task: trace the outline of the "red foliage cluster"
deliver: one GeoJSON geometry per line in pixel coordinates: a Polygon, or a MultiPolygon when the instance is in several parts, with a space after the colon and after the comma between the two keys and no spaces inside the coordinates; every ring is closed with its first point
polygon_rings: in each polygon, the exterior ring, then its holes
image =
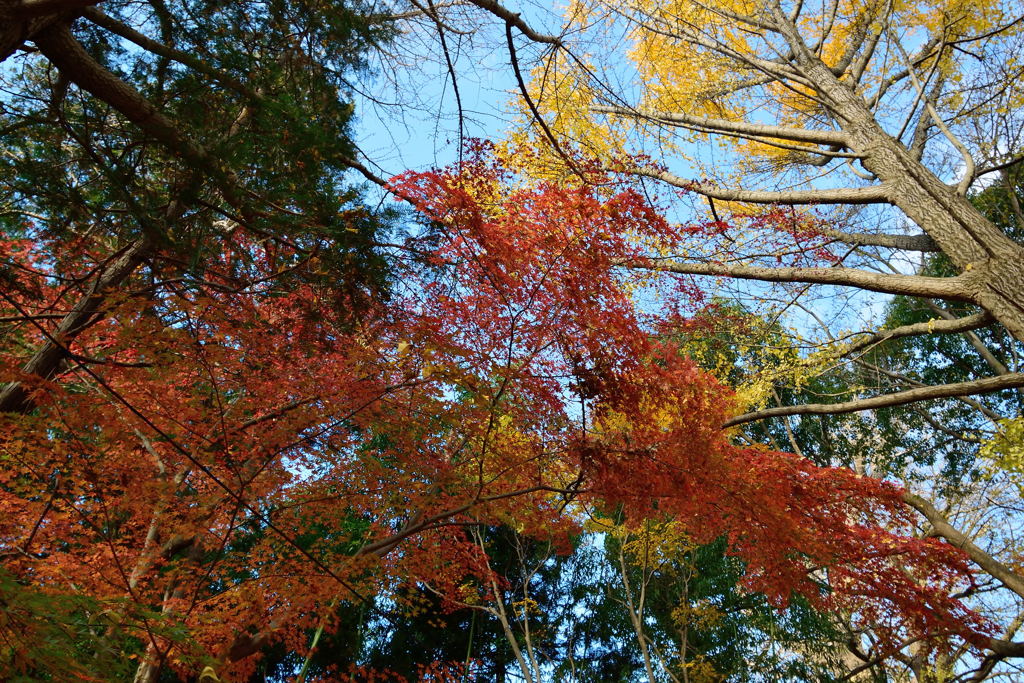
{"type": "MultiPolygon", "coordinates": [[[[891,628],[895,640],[908,626],[917,633],[985,631],[986,623],[949,595],[971,584],[971,573],[961,552],[937,539],[913,537],[914,525],[897,487],[841,469],[817,467],[796,455],[735,445],[720,427],[734,410],[730,392],[671,345],[654,339],[611,265],[641,257],[644,236],[671,236],[670,227],[631,189],[601,199],[590,189],[541,184],[494,198],[493,183],[504,171],[478,159],[460,172],[405,176],[400,191],[416,200],[418,208],[454,236],[445,257],[462,265],[470,282],[487,282],[475,292],[489,302],[472,310],[447,309],[443,315],[456,326],[486,310],[508,331],[508,357],[529,356],[546,347],[546,376],[573,376],[577,395],[583,400],[578,430],[566,435],[565,453],[571,453],[583,485],[579,498],[601,506],[622,505],[630,516],[668,515],[682,522],[695,541],[704,543],[726,535],[733,552],[747,563],[746,585],[783,605],[797,591],[822,607],[854,609],[891,628]],[[514,272],[530,298],[529,313],[507,291],[509,272],[514,272]],[[531,341],[523,348],[516,346],[516,336],[531,341]]],[[[563,408],[564,390],[527,374],[529,360],[507,362],[499,373],[504,382],[509,368],[516,368],[519,390],[540,391],[548,416],[563,408]]],[[[792,220],[771,211],[762,221],[792,220]]],[[[533,405],[515,424],[528,424],[533,405]]]]}
{"type": "Polygon", "coordinates": [[[0,255],[9,266],[0,316],[16,320],[0,338],[0,382],[29,382],[36,410],[0,416],[0,540],[7,572],[45,592],[86,594],[112,605],[116,629],[148,642],[147,656],[164,658],[185,672],[217,659],[244,675],[260,645],[276,640],[304,652],[306,630],[339,600],[358,600],[402,583],[421,580],[453,595],[468,574],[487,575],[487,564],[463,531],[465,525],[513,523],[527,533],[565,536],[576,528],[575,505],[622,505],[630,516],[673,514],[701,543],[724,535],[748,565],[747,584],[782,603],[796,590],[821,603],[907,616],[919,631],[972,631],[981,623],[948,594],[968,574],[958,553],[934,540],[911,539],[896,488],[840,470],[818,469],[791,455],[735,446],[720,426],[730,412],[730,393],[672,346],[657,342],[645,326],[620,261],[641,256],[643,238],[672,238],[671,228],[635,190],[522,183],[481,151],[459,169],[397,177],[392,187],[424,217],[423,229],[390,254],[400,281],[391,300],[351,321],[336,316],[336,291],[300,277],[281,287],[280,273],[316,268],[310,256],[277,245],[274,255],[240,231],[224,238],[222,251],[191,276],[156,258],[149,276],[105,297],[103,319],[66,341],[52,338],[60,318],[84,293],[65,279],[99,270],[117,256],[99,240],[73,246],[18,240],[0,242],[0,255]],[[69,356],[60,375],[46,382],[20,372],[29,350],[49,342],[68,345],[69,356]],[[183,623],[189,636],[173,638],[167,623],[183,623]]]}

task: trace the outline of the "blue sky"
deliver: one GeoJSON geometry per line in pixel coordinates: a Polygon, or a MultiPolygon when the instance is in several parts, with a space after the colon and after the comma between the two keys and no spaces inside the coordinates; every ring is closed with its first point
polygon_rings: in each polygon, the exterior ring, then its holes
{"type": "MultiPolygon", "coordinates": [[[[420,30],[400,36],[395,42],[394,53],[373,64],[374,76],[361,81],[362,94],[356,100],[357,113],[356,138],[365,155],[385,177],[408,170],[423,170],[452,163],[458,159],[459,120],[457,103],[451,77],[438,41],[436,26],[429,22],[420,25],[420,30]]],[[[510,104],[519,91],[509,61],[503,24],[486,13],[473,8],[452,16],[451,23],[460,22],[444,35],[453,64],[463,111],[462,132],[465,137],[496,139],[504,134],[512,117],[510,104]],[[473,29],[466,33],[455,32],[468,26],[473,29]]],[[[561,23],[561,11],[555,2],[547,5],[516,6],[533,26],[556,32],[561,23]]],[[[525,73],[536,51],[518,34],[516,42],[525,73]]]]}

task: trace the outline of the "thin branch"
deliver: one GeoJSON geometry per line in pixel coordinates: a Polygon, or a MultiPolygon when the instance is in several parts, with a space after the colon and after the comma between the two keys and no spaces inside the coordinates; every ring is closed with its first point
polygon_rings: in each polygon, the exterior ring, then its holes
{"type": "Polygon", "coordinates": [[[920,406],[914,406],[915,412],[931,426],[937,431],[944,433],[953,438],[967,442],[977,444],[981,444],[984,440],[978,436],[965,433],[959,433],[943,425],[931,415],[929,411],[920,406]]]}
{"type": "MultiPolygon", "coordinates": [[[[117,289],[136,269],[149,253],[152,245],[148,239],[140,239],[129,245],[121,252],[115,255],[101,270],[89,291],[74,306],[52,332],[47,332],[47,339],[28,362],[21,369],[21,373],[47,380],[57,374],[70,353],[67,347],[79,333],[102,318],[106,312],[104,308],[110,291],[117,289]]],[[[22,382],[14,381],[0,388],[0,413],[7,412],[25,413],[35,407],[28,390],[22,382]]]]}
{"type": "MultiPolygon", "coordinates": [[[[984,343],[978,336],[969,330],[963,330],[965,336],[968,341],[982,357],[995,374],[1006,374],[1010,372],[1007,366],[1000,360],[994,354],[984,343]]],[[[956,320],[954,315],[932,302],[926,300],[926,303],[930,309],[946,321],[951,321],[956,320]]]]}
{"type": "Polygon", "coordinates": [[[1024,387],[1024,374],[1014,373],[1012,374],[965,382],[922,387],[900,392],[839,403],[823,404],[808,404],[766,409],[740,415],[726,421],[722,427],[729,427],[775,417],[812,414],[825,415],[843,414],[903,405],[921,401],[965,396],[995,392],[1013,388],[1024,387]]]}
{"type": "MultiPolygon", "coordinates": [[[[357,171],[368,180],[384,189],[392,191],[387,180],[382,177],[377,175],[362,163],[352,158],[342,157],[342,161],[351,168],[357,171]]],[[[408,198],[404,197],[403,198],[408,200],[408,198]]]]}
{"type": "Polygon", "coordinates": [[[657,113],[616,106],[600,105],[591,108],[594,112],[645,119],[687,127],[691,126],[718,132],[724,135],[739,134],[781,139],[796,142],[801,142],[848,147],[848,136],[842,131],[822,131],[745,122],[676,113],[657,113]]]}
{"type": "MultiPolygon", "coordinates": [[[[957,192],[961,195],[966,195],[968,189],[975,176],[976,165],[970,152],[960,139],[951,131],[935,109],[929,96],[924,95],[924,88],[910,64],[910,60],[897,39],[895,45],[907,64],[912,84],[919,97],[923,99],[924,105],[935,124],[954,147],[961,155],[965,164],[965,168],[962,180],[957,185],[957,192]]],[[[940,56],[944,46],[944,42],[939,48],[940,56]]]]}
{"type": "Polygon", "coordinates": [[[813,190],[774,191],[734,190],[685,179],[669,172],[648,168],[627,168],[626,172],[663,181],[669,184],[720,200],[764,204],[795,205],[838,204],[850,205],[867,204],[887,204],[891,203],[888,183],[861,188],[846,188],[813,190]]]}
{"type": "Polygon", "coordinates": [[[1014,157],[1007,161],[992,165],[976,170],[976,178],[989,173],[1007,169],[1024,161],[1024,154],[1014,157]]]}
{"type": "Polygon", "coordinates": [[[649,259],[644,261],[622,261],[616,264],[627,268],[661,271],[681,274],[714,276],[771,282],[798,282],[853,287],[892,294],[963,301],[972,301],[958,277],[948,278],[874,273],[858,269],[842,267],[822,268],[766,267],[705,263],[688,263],[672,260],[649,259]]]}
{"type": "Polygon", "coordinates": [[[458,117],[459,163],[460,169],[463,161],[463,152],[465,139],[464,130],[465,115],[457,76],[445,35],[445,27],[437,10],[432,1],[428,0],[428,5],[430,12],[430,17],[434,20],[449,76],[451,80],[457,107],[458,117]]]}
{"type": "Polygon", "coordinates": [[[864,338],[842,349],[836,357],[847,356],[867,348],[895,339],[921,335],[958,333],[985,327],[993,323],[995,319],[989,314],[984,312],[957,319],[933,320],[926,322],[910,324],[886,330],[880,330],[869,334],[864,338]]]}
{"type": "MultiPolygon", "coordinates": [[[[137,407],[125,398],[118,390],[87,366],[83,365],[79,368],[103,389],[110,397],[142,422],[186,459],[207,478],[240,506],[246,509],[256,519],[297,551],[318,569],[341,585],[362,601],[367,601],[362,593],[284,531],[252,503],[245,500],[243,491],[237,491],[214,473],[211,467],[199,460],[196,455],[182,445],[172,436],[158,426],[137,407]]],[[[48,342],[61,348],[66,355],[71,352],[61,341],[39,324],[35,323],[40,332],[47,338],[48,342]]],[[[1,291],[0,296],[6,300],[17,310],[21,311],[21,306],[1,291]]]]}
{"type": "Polygon", "coordinates": [[[512,23],[506,22],[506,40],[510,61],[520,92],[532,114],[534,119],[542,129],[546,137],[556,152],[582,180],[583,175],[571,157],[564,151],[543,117],[530,94],[520,69],[512,31],[512,23]]]}
{"type": "Polygon", "coordinates": [[[92,22],[124,38],[148,51],[180,63],[198,72],[209,76],[222,85],[236,91],[252,101],[257,101],[261,99],[257,93],[230,75],[205,63],[192,54],[175,49],[152,39],[136,31],[129,26],[111,17],[95,7],[90,7],[83,12],[83,16],[92,22]]]}
{"type": "MultiPolygon", "coordinates": [[[[64,318],[66,314],[60,313],[54,313],[50,314],[41,314],[31,315],[30,318],[35,320],[52,319],[59,319],[64,318]]],[[[0,316],[0,324],[20,322],[25,322],[26,318],[19,316],[0,316]]]]}
{"type": "Polygon", "coordinates": [[[494,0],[468,0],[473,4],[504,20],[507,25],[516,27],[521,33],[534,42],[543,43],[561,47],[562,43],[561,37],[536,32],[522,19],[520,14],[513,12],[494,0]]]}
{"type": "Polygon", "coordinates": [[[79,87],[112,107],[144,131],[154,137],[172,153],[181,157],[193,167],[208,174],[214,179],[228,203],[236,209],[242,207],[236,179],[232,173],[224,169],[219,160],[184,134],[176,124],[165,116],[148,100],[134,88],[95,60],[73,36],[69,24],[61,23],[51,26],[35,35],[33,40],[42,53],[67,77],[79,87]]]}
{"type": "MultiPolygon", "coordinates": [[[[855,359],[854,363],[878,375],[883,375],[897,382],[917,388],[930,386],[922,382],[913,379],[901,373],[891,370],[886,369],[866,361],[862,359],[855,359]]],[[[986,416],[995,424],[1004,419],[1004,416],[995,411],[976,400],[965,396],[956,396],[956,400],[962,402],[986,416]]]]}

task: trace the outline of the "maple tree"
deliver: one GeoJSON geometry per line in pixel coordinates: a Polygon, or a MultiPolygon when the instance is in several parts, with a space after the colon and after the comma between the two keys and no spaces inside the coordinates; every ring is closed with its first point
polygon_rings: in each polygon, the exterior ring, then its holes
{"type": "MultiPolygon", "coordinates": [[[[905,496],[920,515],[921,531],[963,546],[1010,606],[1000,616],[1007,640],[1016,634],[1017,545],[972,526],[971,499],[987,514],[1011,524],[1013,500],[981,504],[987,482],[926,480],[919,463],[894,469],[907,439],[877,437],[875,421],[918,438],[941,432],[961,445],[929,454],[963,473],[971,471],[981,441],[1010,431],[990,421],[1017,415],[1011,397],[1022,385],[1019,363],[1021,291],[1019,224],[1021,18],[1018,6],[1001,3],[852,3],[700,2],[570,3],[555,29],[541,30],[546,18],[541,12],[527,19],[508,5],[482,0],[472,3],[503,23],[520,93],[521,129],[510,137],[547,151],[523,164],[536,177],[580,178],[580,166],[593,157],[603,169],[633,177],[651,194],[672,202],[670,212],[692,226],[691,238],[619,267],[650,270],[654,278],[690,279],[697,286],[718,286],[721,298],[741,297],[757,315],[770,321],[800,309],[801,327],[774,338],[757,329],[747,345],[790,348],[756,372],[742,371],[747,412],[732,421],[750,425],[748,439],[766,436],[799,453],[794,431],[858,423],[864,439],[843,444],[849,465],[902,478],[920,493],[905,496]],[[924,304],[924,315],[866,320],[845,313],[871,302],[864,291],[904,297],[924,304]],[[928,347],[932,336],[951,338],[936,345],[962,348],[960,371],[929,357],[907,364],[888,348],[928,347]],[[973,441],[963,442],[943,419],[956,404],[971,408],[955,417],[973,441]],[[941,254],[948,268],[920,270],[927,256],[941,254]],[[999,218],[985,210],[996,196],[1002,208],[999,218]],[[857,366],[844,376],[835,365],[857,366]],[[865,413],[831,422],[832,416],[865,413]]],[[[976,674],[989,675],[991,662],[1020,655],[1016,647],[995,643],[976,674]]],[[[749,324],[716,326],[716,335],[747,334],[749,324]]],[[[820,440],[802,453],[823,459],[813,448],[835,445],[820,440]]],[[[906,660],[920,660],[922,650],[915,645],[906,660]]],[[[1013,450],[1012,435],[995,448],[1013,450]]],[[[834,436],[843,429],[821,428],[834,436]]]]}

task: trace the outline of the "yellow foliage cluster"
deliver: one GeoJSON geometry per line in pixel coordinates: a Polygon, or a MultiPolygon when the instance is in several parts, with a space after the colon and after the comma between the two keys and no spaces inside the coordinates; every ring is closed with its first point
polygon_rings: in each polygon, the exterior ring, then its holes
{"type": "MultiPolygon", "coordinates": [[[[608,160],[621,156],[626,149],[626,135],[622,130],[596,121],[591,110],[599,100],[593,67],[584,57],[568,56],[560,50],[550,54],[531,70],[528,87],[531,98],[551,133],[569,153],[579,151],[591,157],[608,160]]],[[[558,181],[571,184],[579,180],[552,147],[543,132],[529,125],[532,115],[527,105],[517,99],[518,124],[514,125],[506,145],[498,149],[499,157],[514,158],[516,168],[527,176],[541,180],[558,181]]]]}
{"type": "MultiPolygon", "coordinates": [[[[948,42],[972,35],[978,35],[989,31],[1006,23],[1010,13],[1007,4],[998,0],[933,0],[926,2],[919,2],[915,0],[903,0],[894,4],[894,12],[900,25],[911,27],[919,27],[929,33],[944,33],[948,42]]],[[[1007,30],[1019,31],[1020,27],[1011,27],[1007,30]]]]}
{"type": "Polygon", "coordinates": [[[1011,478],[1024,496],[1024,416],[1019,416],[1014,418],[1003,420],[999,423],[999,428],[996,434],[981,446],[980,455],[990,463],[990,467],[993,471],[998,470],[1008,473],[1011,478]]]}
{"type": "Polygon", "coordinates": [[[540,613],[539,605],[537,601],[528,597],[512,603],[513,612],[521,618],[525,619],[527,616],[540,613]]]}
{"type": "Polygon", "coordinates": [[[680,629],[687,627],[702,629],[708,629],[717,627],[725,614],[713,604],[705,600],[694,603],[682,602],[672,611],[671,615],[674,625],[680,629]]]}
{"type": "MultiPolygon", "coordinates": [[[[812,84],[798,81],[783,83],[764,77],[785,48],[769,30],[758,29],[759,18],[768,16],[769,6],[761,0],[572,0],[566,10],[569,35],[586,37],[590,57],[553,50],[530,74],[529,91],[555,138],[602,159],[613,160],[625,154],[631,133],[679,159],[687,157],[675,135],[661,135],[644,129],[641,122],[595,113],[594,105],[618,100],[654,115],[674,113],[815,128],[820,106],[812,84]],[[602,60],[600,55],[625,53],[628,62],[602,60]],[[637,98],[623,102],[618,95],[633,92],[637,98]],[[609,98],[610,86],[618,93],[609,98]]],[[[1009,25],[1002,35],[1010,35],[1023,29],[1009,22],[1011,13],[1001,0],[839,0],[833,12],[814,12],[805,6],[796,24],[806,44],[813,46],[826,64],[843,69],[842,79],[856,77],[861,91],[872,90],[904,65],[906,56],[885,46],[864,65],[847,53],[851,45],[861,45],[861,36],[883,29],[882,42],[898,39],[910,53],[937,37],[943,45],[1009,25]]],[[[757,141],[736,139],[726,142],[742,159],[783,164],[813,146],[764,138],[757,141]]],[[[958,81],[960,61],[953,50],[934,50],[940,61],[926,54],[914,64],[919,76],[935,71],[946,83],[958,81]]],[[[562,164],[552,155],[538,172],[550,174],[562,164]]],[[[522,124],[513,141],[520,143],[537,132],[522,124]]],[[[687,134],[686,141],[707,140],[707,135],[698,129],[687,134]]],[[[525,105],[518,105],[523,121],[531,119],[525,105]]]]}
{"type": "Polygon", "coordinates": [[[704,655],[698,655],[685,663],[686,679],[689,683],[719,683],[725,680],[724,676],[716,671],[712,663],[704,655]]]}
{"type": "Polygon", "coordinates": [[[821,363],[802,360],[796,347],[770,315],[742,315],[742,329],[721,329],[713,336],[702,334],[681,338],[681,349],[721,382],[735,390],[735,399],[740,410],[750,410],[762,407],[772,400],[774,388],[781,385],[799,389],[807,379],[819,373],[823,367],[821,363]]]}
{"type": "Polygon", "coordinates": [[[607,517],[592,517],[584,527],[588,531],[606,534],[620,541],[625,557],[634,565],[647,567],[664,564],[671,561],[679,561],[697,547],[679,523],[673,520],[645,520],[637,524],[626,521],[616,521],[607,517]]]}
{"type": "Polygon", "coordinates": [[[646,522],[640,530],[635,531],[623,540],[623,551],[637,563],[662,564],[683,557],[696,547],[678,522],[670,520],[659,522],[646,522]]]}

